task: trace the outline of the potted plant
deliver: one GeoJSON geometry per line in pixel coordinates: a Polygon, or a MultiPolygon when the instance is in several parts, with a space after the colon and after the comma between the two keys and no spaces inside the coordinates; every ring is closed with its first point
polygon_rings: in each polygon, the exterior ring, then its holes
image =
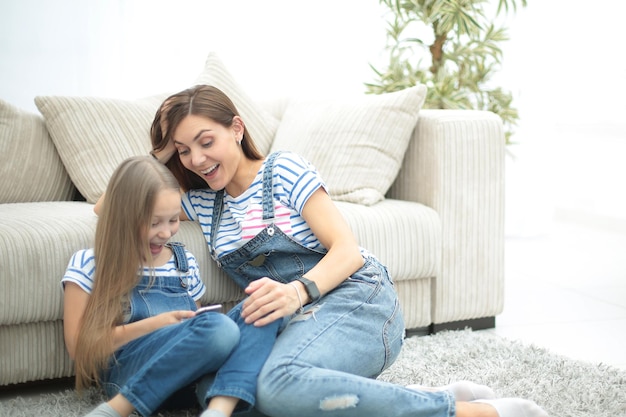
{"type": "Polygon", "coordinates": [[[508,39],[506,28],[497,26],[494,22],[503,12],[516,11],[519,3],[525,8],[527,0],[498,0],[498,5],[492,16],[488,15],[489,4],[487,0],[379,0],[389,11],[387,38],[388,36],[389,65],[383,70],[371,66],[378,80],[366,84],[367,92],[377,94],[401,90],[420,83],[427,85],[428,91],[424,108],[490,110],[502,118],[505,129],[505,136],[508,143],[519,118],[517,110],[512,105],[512,94],[500,87],[491,85],[490,80],[501,64],[502,51],[499,45],[508,39]]]}

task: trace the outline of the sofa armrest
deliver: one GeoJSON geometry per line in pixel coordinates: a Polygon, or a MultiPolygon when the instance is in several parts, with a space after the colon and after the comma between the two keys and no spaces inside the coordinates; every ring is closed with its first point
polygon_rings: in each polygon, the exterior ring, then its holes
{"type": "Polygon", "coordinates": [[[504,170],[505,142],[501,118],[491,112],[470,110],[422,110],[398,176],[387,195],[392,198],[419,202],[432,208],[440,214],[442,229],[441,266],[433,283],[432,320],[436,324],[494,316],[502,312],[504,293],[504,170]]]}

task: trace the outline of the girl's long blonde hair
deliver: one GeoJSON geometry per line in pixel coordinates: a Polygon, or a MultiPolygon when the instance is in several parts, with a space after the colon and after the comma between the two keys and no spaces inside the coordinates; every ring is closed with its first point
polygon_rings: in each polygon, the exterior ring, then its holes
{"type": "Polygon", "coordinates": [[[139,156],[130,158],[122,162],[114,172],[108,184],[96,229],[94,250],[95,260],[94,285],[81,321],[77,341],[75,360],[76,380],[76,388],[80,390],[93,383],[98,384],[102,370],[106,368],[110,359],[113,343],[112,336],[114,327],[122,323],[123,309],[128,304],[131,291],[137,285],[140,278],[140,266],[145,265],[150,266],[152,259],[147,236],[150,227],[157,194],[164,189],[179,190],[179,186],[174,176],[166,167],[150,157],[139,156]]]}

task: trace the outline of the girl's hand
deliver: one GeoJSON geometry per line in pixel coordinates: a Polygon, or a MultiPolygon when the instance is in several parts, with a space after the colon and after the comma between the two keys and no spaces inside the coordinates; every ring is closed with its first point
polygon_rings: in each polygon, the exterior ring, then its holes
{"type": "Polygon", "coordinates": [[[180,323],[184,320],[195,316],[195,312],[190,310],[176,310],[166,312],[140,320],[134,322],[129,324],[116,326],[114,330],[112,352],[113,352],[136,338],[143,336],[161,328],[167,326],[180,323]]]}
{"type": "MultiPolygon", "coordinates": [[[[250,296],[244,301],[242,312],[242,316],[248,324],[252,323],[256,326],[263,326],[283,317],[290,315],[297,311],[301,306],[296,291],[293,285],[289,284],[280,283],[269,278],[264,277],[249,284],[245,291],[250,296]]],[[[300,290],[301,297],[305,297],[307,293],[300,290]]],[[[306,302],[303,298],[302,302],[306,302]]]]}
{"type": "Polygon", "coordinates": [[[157,316],[162,324],[162,326],[165,326],[173,324],[177,324],[183,321],[183,320],[191,318],[195,316],[195,312],[190,310],[173,310],[175,311],[170,311],[162,313],[157,316]]]}

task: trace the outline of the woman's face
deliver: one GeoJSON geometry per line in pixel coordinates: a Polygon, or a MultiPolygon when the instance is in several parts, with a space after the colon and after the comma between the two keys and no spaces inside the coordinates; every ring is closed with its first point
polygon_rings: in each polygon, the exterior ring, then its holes
{"type": "Polygon", "coordinates": [[[204,179],[211,189],[216,190],[227,188],[232,181],[236,174],[243,155],[238,141],[243,137],[243,126],[237,116],[230,127],[226,127],[207,118],[195,115],[188,115],[175,129],[172,137],[182,163],[186,168],[204,179]]]}

